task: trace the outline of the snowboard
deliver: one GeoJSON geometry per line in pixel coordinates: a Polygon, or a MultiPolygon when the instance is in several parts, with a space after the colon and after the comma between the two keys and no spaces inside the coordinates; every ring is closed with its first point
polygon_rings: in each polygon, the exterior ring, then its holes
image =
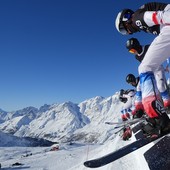
{"type": "Polygon", "coordinates": [[[84,162],[84,166],[91,168],[96,168],[101,167],[117,160],[122,157],[135,151],[148,144],[153,141],[162,139],[163,138],[169,133],[170,133],[170,131],[168,131],[164,133],[165,134],[161,136],[156,138],[146,137],[148,138],[142,138],[132,143],[117,150],[101,157],[99,158],[94,159],[90,160],[84,162]]]}

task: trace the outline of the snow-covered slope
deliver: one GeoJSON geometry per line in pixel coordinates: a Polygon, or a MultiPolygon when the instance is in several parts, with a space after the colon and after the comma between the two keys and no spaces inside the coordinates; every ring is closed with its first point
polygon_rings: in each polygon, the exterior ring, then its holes
{"type": "MultiPolygon", "coordinates": [[[[18,169],[39,170],[43,169],[50,170],[88,170],[89,168],[84,167],[83,162],[89,159],[96,158],[111,152],[133,141],[133,139],[129,141],[124,141],[120,140],[120,136],[118,134],[113,140],[109,140],[104,144],[101,145],[97,144],[86,145],[77,143],[69,145],[64,144],[60,146],[60,150],[56,151],[50,151],[50,148],[39,147],[33,148],[29,147],[11,147],[6,148],[4,147],[0,149],[0,162],[4,169],[18,169]],[[13,167],[12,164],[21,162],[20,166],[13,167]]],[[[114,162],[100,168],[94,168],[100,170],[149,170],[148,166],[142,154],[151,146],[148,146],[144,148],[134,152],[133,153],[122,158],[114,162]]],[[[152,145],[154,144],[149,144],[152,145]]]]}
{"type": "Polygon", "coordinates": [[[1,109],[0,110],[0,123],[3,123],[5,120],[6,115],[7,117],[7,112],[6,112],[1,109]]]}

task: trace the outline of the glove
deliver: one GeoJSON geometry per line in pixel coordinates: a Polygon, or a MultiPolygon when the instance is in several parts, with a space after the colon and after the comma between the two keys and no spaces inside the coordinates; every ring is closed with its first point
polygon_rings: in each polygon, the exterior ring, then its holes
{"type": "Polygon", "coordinates": [[[132,131],[130,127],[125,127],[124,130],[124,132],[122,136],[122,139],[126,141],[127,140],[130,138],[131,138],[132,134],[132,131]]]}
{"type": "Polygon", "coordinates": [[[139,118],[143,116],[144,114],[144,110],[143,106],[141,102],[139,102],[135,104],[135,110],[132,111],[133,118],[139,118]]]}
{"type": "Polygon", "coordinates": [[[132,112],[133,118],[135,119],[136,118],[140,118],[145,114],[144,111],[145,110],[140,109],[139,110],[135,110],[135,112],[132,112]]]}
{"type": "Polygon", "coordinates": [[[128,102],[127,101],[127,98],[119,97],[119,100],[124,103],[128,102]]]}

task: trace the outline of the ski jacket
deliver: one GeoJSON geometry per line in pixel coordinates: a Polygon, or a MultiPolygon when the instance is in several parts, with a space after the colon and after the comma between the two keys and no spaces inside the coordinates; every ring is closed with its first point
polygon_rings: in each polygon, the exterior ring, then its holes
{"type": "Polygon", "coordinates": [[[140,30],[157,35],[160,33],[160,24],[170,24],[170,20],[168,16],[164,15],[164,10],[168,4],[164,3],[151,2],[153,3],[148,3],[142,6],[136,11],[134,13],[132,17],[132,25],[140,30]]]}

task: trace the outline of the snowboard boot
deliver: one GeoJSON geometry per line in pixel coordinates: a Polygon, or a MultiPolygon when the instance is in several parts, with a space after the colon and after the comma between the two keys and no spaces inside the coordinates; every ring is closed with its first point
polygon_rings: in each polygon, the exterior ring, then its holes
{"type": "Polygon", "coordinates": [[[149,118],[147,119],[147,123],[143,125],[142,130],[144,135],[147,136],[154,137],[158,137],[169,131],[170,131],[170,125],[169,116],[168,118],[167,114],[164,114],[160,116],[155,118],[149,118]]]}
{"type": "Polygon", "coordinates": [[[140,118],[145,114],[143,110],[144,109],[141,109],[137,110],[133,116],[133,119],[140,118]]]}
{"type": "Polygon", "coordinates": [[[160,136],[161,134],[161,129],[159,124],[160,123],[156,124],[156,119],[154,118],[150,119],[152,118],[149,118],[146,123],[142,125],[142,130],[145,137],[150,137],[154,138],[155,137],[156,138],[160,136]]]}
{"type": "Polygon", "coordinates": [[[158,137],[162,135],[168,130],[170,130],[170,120],[163,105],[161,101],[156,100],[152,102],[152,107],[155,112],[153,112],[158,114],[157,115],[156,117],[156,114],[154,118],[148,118],[147,121],[148,123],[142,128],[144,135],[154,137],[158,137]]]}

